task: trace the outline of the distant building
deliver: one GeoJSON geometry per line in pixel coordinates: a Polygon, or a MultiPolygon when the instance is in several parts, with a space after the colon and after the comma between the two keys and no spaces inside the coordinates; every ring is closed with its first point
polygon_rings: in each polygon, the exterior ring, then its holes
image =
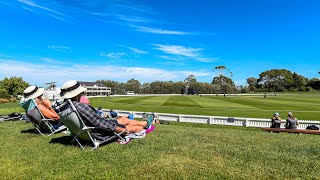
{"type": "Polygon", "coordinates": [[[111,88],[107,87],[105,87],[102,83],[90,82],[78,81],[80,84],[82,86],[88,89],[84,92],[85,94],[85,96],[106,96],[110,94],[111,92],[111,88]]]}

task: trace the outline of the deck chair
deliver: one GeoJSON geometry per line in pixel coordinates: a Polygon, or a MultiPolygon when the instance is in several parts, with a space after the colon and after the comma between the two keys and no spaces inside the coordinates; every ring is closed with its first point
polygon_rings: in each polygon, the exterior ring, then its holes
{"type": "Polygon", "coordinates": [[[87,126],[82,119],[77,110],[70,99],[65,102],[59,107],[60,113],[59,113],[61,121],[66,125],[74,137],[70,143],[73,143],[75,140],[80,147],[80,148],[84,149],[83,145],[81,144],[79,140],[82,140],[93,144],[94,147],[91,150],[91,151],[98,148],[100,146],[108,143],[113,141],[114,140],[118,140],[122,142],[123,143],[127,142],[125,141],[127,140],[122,137],[124,135],[125,131],[118,133],[112,131],[108,129],[103,128],[91,127],[87,126]],[[109,131],[111,135],[111,136],[106,137],[106,139],[102,141],[95,138],[92,134],[92,130],[98,130],[109,131]]]}
{"type": "Polygon", "coordinates": [[[47,136],[50,136],[58,132],[60,132],[64,130],[66,130],[66,126],[62,125],[57,127],[53,126],[50,122],[55,122],[57,121],[53,119],[49,119],[45,118],[37,105],[37,104],[34,99],[31,99],[27,101],[22,100],[19,102],[20,106],[21,106],[25,109],[26,113],[27,116],[35,127],[38,132],[42,135],[45,136],[44,133],[51,133],[47,136]]]}

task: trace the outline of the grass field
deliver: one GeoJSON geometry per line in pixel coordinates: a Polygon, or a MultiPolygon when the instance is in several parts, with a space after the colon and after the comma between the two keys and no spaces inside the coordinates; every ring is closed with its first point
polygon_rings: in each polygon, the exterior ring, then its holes
{"type": "MultiPolygon", "coordinates": [[[[89,144],[84,152],[75,145],[68,145],[71,137],[61,133],[48,137],[43,137],[36,133],[32,125],[23,121],[5,122],[0,123],[0,179],[122,179],[319,179],[318,172],[320,168],[320,147],[318,135],[304,135],[281,133],[269,133],[256,128],[234,127],[202,124],[180,123],[172,122],[168,125],[156,125],[156,130],[143,139],[135,140],[127,145],[122,145],[111,143],[91,152],[89,144]]],[[[94,108],[100,105],[104,108],[156,112],[251,117],[261,117],[270,118],[275,110],[284,115],[289,111],[294,112],[299,119],[320,119],[320,96],[280,96],[264,98],[256,96],[219,97],[213,96],[133,96],[98,98],[89,99],[94,108]]],[[[24,112],[16,103],[0,104],[0,114],[8,114],[12,112],[24,112]]]]}
{"type": "Polygon", "coordinates": [[[170,123],[170,125],[157,125],[155,131],[149,134],[143,139],[133,141],[127,145],[121,145],[114,143],[103,146],[91,152],[87,146],[85,151],[73,145],[66,145],[72,138],[63,134],[56,134],[50,137],[44,137],[35,133],[32,124],[21,121],[0,123],[0,155],[0,179],[319,179],[320,162],[318,161],[320,153],[319,135],[302,135],[282,133],[269,133],[256,128],[235,127],[212,125],[181,123],[170,123]]]}
{"type": "Polygon", "coordinates": [[[185,114],[209,115],[218,116],[243,117],[271,118],[274,112],[279,112],[283,118],[286,118],[286,114],[291,110],[298,119],[313,120],[320,120],[320,95],[312,95],[308,94],[303,96],[300,95],[277,96],[267,97],[266,99],[261,96],[229,96],[225,98],[222,96],[175,96],[132,96],[100,98],[91,98],[89,102],[96,107],[101,106],[104,108],[109,108],[125,110],[168,113],[185,114]]]}
{"type": "MultiPolygon", "coordinates": [[[[282,117],[286,119],[286,115],[289,111],[293,112],[296,117],[301,120],[320,120],[320,94],[316,94],[312,93],[313,94],[298,95],[300,94],[286,95],[270,96],[265,99],[263,96],[228,96],[224,99],[223,96],[174,96],[127,96],[115,97],[93,98],[90,99],[91,104],[95,107],[102,106],[103,108],[151,112],[173,113],[180,114],[208,115],[219,116],[238,117],[271,118],[274,112],[279,112],[282,117]]],[[[0,114],[5,115],[14,112],[23,112],[23,109],[19,107],[18,103],[6,103],[4,104],[0,104],[0,114]]]]}

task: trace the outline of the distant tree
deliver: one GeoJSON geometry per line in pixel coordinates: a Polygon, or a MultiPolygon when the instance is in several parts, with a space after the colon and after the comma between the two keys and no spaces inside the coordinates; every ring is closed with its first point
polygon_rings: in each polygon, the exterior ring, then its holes
{"type": "Polygon", "coordinates": [[[266,71],[265,71],[259,74],[258,84],[262,84],[267,91],[285,91],[291,87],[293,83],[293,74],[289,71],[285,69],[274,69],[266,71]]]}
{"type": "Polygon", "coordinates": [[[134,91],[136,93],[140,93],[141,84],[138,80],[134,79],[129,79],[131,80],[128,80],[125,86],[126,87],[126,91],[134,91]]]}
{"type": "Polygon", "coordinates": [[[22,95],[25,88],[26,88],[30,85],[28,83],[24,81],[21,77],[17,77],[13,76],[15,77],[5,78],[0,82],[0,89],[4,89],[6,92],[12,96],[17,97],[18,95],[22,95]]]}
{"type": "Polygon", "coordinates": [[[10,95],[5,89],[0,89],[0,99],[10,99],[11,96],[10,95]]]}
{"type": "Polygon", "coordinates": [[[213,85],[219,85],[222,87],[220,88],[221,92],[219,93],[234,93],[235,91],[235,85],[231,78],[225,77],[227,76],[219,75],[221,76],[214,77],[213,81],[212,82],[213,85]]]}
{"type": "Polygon", "coordinates": [[[301,75],[298,75],[298,74],[294,72],[293,75],[293,88],[295,88],[297,90],[304,91],[306,83],[307,83],[307,79],[301,75]]]}
{"type": "Polygon", "coordinates": [[[253,77],[251,77],[247,79],[248,89],[248,91],[256,91],[257,89],[257,85],[258,79],[253,77]]]}
{"type": "Polygon", "coordinates": [[[313,89],[320,90],[320,79],[316,78],[313,78],[309,80],[308,81],[306,85],[307,87],[311,87],[308,89],[307,90],[307,91],[311,88],[313,89]]]}
{"type": "Polygon", "coordinates": [[[196,77],[193,75],[189,75],[184,81],[184,82],[189,83],[193,83],[197,82],[196,77]]]}

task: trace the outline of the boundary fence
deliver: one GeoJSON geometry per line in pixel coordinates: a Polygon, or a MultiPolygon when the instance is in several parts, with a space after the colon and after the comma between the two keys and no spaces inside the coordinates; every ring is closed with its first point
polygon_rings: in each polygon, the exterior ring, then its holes
{"type": "MultiPolygon", "coordinates": [[[[178,122],[182,122],[197,123],[208,124],[229,125],[233,126],[256,127],[270,127],[271,125],[271,119],[257,118],[232,117],[216,116],[211,116],[193,115],[177,114],[159,113],[155,113],[153,114],[157,115],[159,120],[173,121],[178,122]]],[[[143,113],[145,113],[150,114],[151,112],[126,111],[124,111],[126,110],[115,110],[113,111],[117,112],[118,116],[128,116],[129,114],[133,114],[135,118],[142,118],[143,113]]],[[[299,124],[298,129],[306,129],[307,126],[311,125],[315,125],[319,127],[320,127],[320,121],[299,120],[299,124]]],[[[285,123],[285,120],[282,120],[283,122],[280,127],[284,127],[285,123]]],[[[110,110],[108,109],[104,109],[101,111],[107,112],[110,110]]]]}

